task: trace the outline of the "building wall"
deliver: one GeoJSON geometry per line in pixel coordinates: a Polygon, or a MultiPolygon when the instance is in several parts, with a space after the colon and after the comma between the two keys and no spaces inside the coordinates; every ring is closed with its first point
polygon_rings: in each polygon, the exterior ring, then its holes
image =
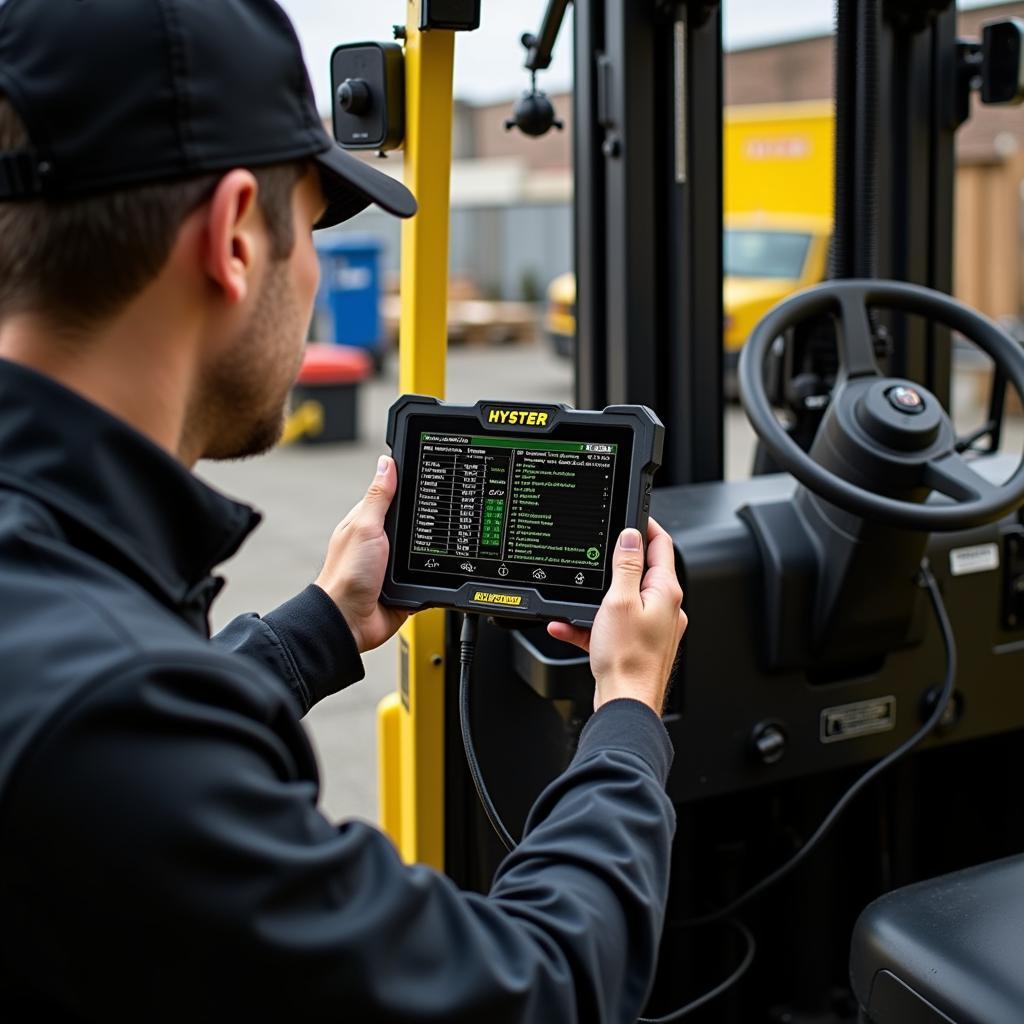
{"type": "Polygon", "coordinates": [[[832,98],[833,91],[832,37],[816,37],[788,43],[731,52],[726,55],[723,77],[726,106],[774,102],[789,102],[832,98]]]}

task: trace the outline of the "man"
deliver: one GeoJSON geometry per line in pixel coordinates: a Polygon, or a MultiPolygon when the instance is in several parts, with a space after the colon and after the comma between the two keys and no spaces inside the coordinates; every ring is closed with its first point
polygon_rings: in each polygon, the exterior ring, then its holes
{"type": "Polygon", "coordinates": [[[405,217],[416,207],[405,189],[338,150],[320,127],[292,27],[273,0],[6,0],[0,9],[0,342],[0,1019],[128,1021],[273,1020],[560,1022],[630,1021],[641,1011],[651,984],[666,892],[673,813],[662,788],[672,753],[658,714],[684,622],[668,536],[651,526],[646,574],[640,534],[627,530],[616,549],[614,581],[591,635],[557,624],[551,633],[589,648],[596,683],[595,710],[570,769],[538,799],[520,847],[501,864],[488,897],[461,893],[442,874],[402,864],[386,837],[362,823],[331,825],[317,810],[317,768],[299,718],[316,702],[363,676],[359,655],[392,637],[404,616],[378,604],[387,551],[382,519],[396,488],[395,464],[383,457],[365,498],[336,529],[317,583],[266,617],[245,616],[209,641],[206,615],[221,583],[210,571],[238,548],[259,517],[207,488],[189,472],[197,459],[254,455],[276,442],[318,279],[311,228],[336,223],[372,202],[405,217]]]}

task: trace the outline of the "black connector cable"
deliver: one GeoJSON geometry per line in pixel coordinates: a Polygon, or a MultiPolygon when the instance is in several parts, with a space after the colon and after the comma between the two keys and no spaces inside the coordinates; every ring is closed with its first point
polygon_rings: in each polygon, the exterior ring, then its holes
{"type": "MultiPolygon", "coordinates": [[[[507,851],[512,852],[518,844],[502,821],[484,782],[476,753],[471,729],[469,696],[478,625],[476,615],[464,614],[460,637],[459,723],[468,769],[481,805],[492,828],[507,851]]],[[[736,919],[728,922],[746,941],[746,950],[742,961],[729,977],[714,988],[667,1016],[653,1019],[638,1018],[638,1024],[666,1024],[678,1020],[704,1006],[735,985],[745,974],[753,962],[756,952],[756,941],[748,928],[736,919]]]]}
{"type": "MultiPolygon", "coordinates": [[[[735,928],[745,939],[746,949],[743,959],[731,975],[718,985],[672,1013],[656,1018],[638,1018],[638,1024],[670,1024],[687,1016],[719,997],[739,982],[749,969],[756,954],[756,942],[750,930],[734,916],[736,912],[797,868],[822,841],[851,802],[869,784],[928,737],[941,721],[953,697],[957,666],[957,650],[952,628],[937,582],[925,559],[920,568],[919,585],[927,589],[946,652],[946,670],[938,700],[924,724],[902,744],[870,768],[847,789],[805,844],[788,860],[727,905],[709,913],[667,925],[671,929],[694,928],[721,922],[735,928]]],[[[476,619],[468,614],[464,617],[460,641],[460,685],[459,702],[460,724],[467,761],[474,786],[489,822],[506,849],[511,852],[517,844],[502,821],[491,799],[481,774],[473,743],[469,718],[469,690],[477,627],[476,619]]]]}
{"type": "Polygon", "coordinates": [[[695,927],[729,918],[761,893],[788,875],[799,866],[822,841],[851,802],[874,780],[928,737],[942,719],[952,699],[957,669],[957,655],[955,637],[936,581],[925,560],[920,567],[919,584],[927,589],[946,652],[946,671],[939,697],[932,712],[924,723],[912,736],[866,771],[846,790],[809,839],[783,864],[724,907],[706,914],[674,924],[676,928],[695,927]]]}
{"type": "Polygon", "coordinates": [[[664,1016],[653,1018],[638,1017],[637,1024],[670,1024],[689,1015],[713,1001],[737,984],[745,975],[753,963],[757,949],[756,941],[750,929],[737,919],[729,919],[726,923],[734,928],[745,940],[746,948],[743,959],[733,972],[721,983],[678,1009],[664,1016]]]}
{"type": "Polygon", "coordinates": [[[492,828],[507,851],[511,852],[517,845],[498,813],[483,780],[476,753],[471,731],[469,697],[472,666],[475,652],[478,622],[476,616],[467,613],[463,617],[460,642],[459,723],[467,764],[474,787],[485,814],[492,828]]]}

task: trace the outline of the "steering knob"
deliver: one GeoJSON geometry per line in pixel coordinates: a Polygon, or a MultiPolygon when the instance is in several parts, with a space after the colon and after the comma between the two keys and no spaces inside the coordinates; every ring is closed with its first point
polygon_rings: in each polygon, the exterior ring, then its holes
{"type": "Polygon", "coordinates": [[[886,396],[891,406],[899,412],[908,415],[918,415],[925,411],[927,405],[921,392],[911,384],[894,385],[886,391],[886,396]]]}
{"type": "Polygon", "coordinates": [[[887,448],[905,452],[923,451],[937,441],[946,418],[939,401],[924,389],[908,381],[883,380],[871,385],[857,402],[856,420],[869,436],[887,448]]]}
{"type": "Polygon", "coordinates": [[[367,83],[363,79],[350,79],[343,80],[337,91],[338,104],[343,111],[353,116],[362,116],[368,112],[372,104],[372,93],[367,83]]]}

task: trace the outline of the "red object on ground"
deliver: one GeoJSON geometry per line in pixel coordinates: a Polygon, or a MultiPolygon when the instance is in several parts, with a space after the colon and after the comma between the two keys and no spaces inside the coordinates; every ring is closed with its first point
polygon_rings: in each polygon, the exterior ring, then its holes
{"type": "Polygon", "coordinates": [[[360,348],[323,343],[311,343],[307,345],[301,369],[297,378],[298,384],[334,384],[357,383],[367,379],[372,373],[373,366],[371,358],[366,351],[360,348]]]}

